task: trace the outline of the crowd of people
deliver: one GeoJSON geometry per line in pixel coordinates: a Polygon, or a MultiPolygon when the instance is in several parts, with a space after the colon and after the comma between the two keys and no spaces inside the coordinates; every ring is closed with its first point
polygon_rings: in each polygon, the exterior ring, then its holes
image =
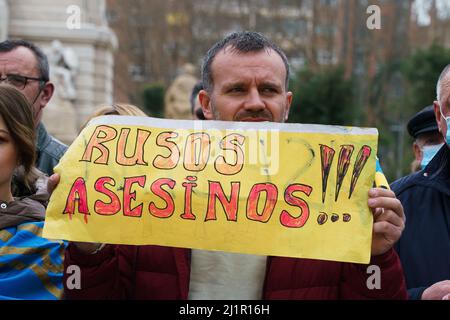
{"type": "MultiPolygon", "coordinates": [[[[437,97],[433,106],[425,109],[409,121],[408,130],[414,139],[413,149],[417,155],[412,174],[393,183],[392,189],[374,188],[368,190],[368,206],[373,213],[371,259],[369,265],[285,257],[272,257],[224,252],[156,246],[131,246],[110,244],[50,241],[42,237],[46,206],[52,189],[57,185],[59,178],[52,170],[68,148],[49,134],[41,121],[42,113],[54,91],[45,54],[34,44],[21,40],[8,40],[0,43],[0,299],[311,299],[450,299],[450,291],[450,143],[450,65],[444,69],[437,84],[437,97]],[[380,267],[382,286],[375,291],[367,286],[367,268],[370,264],[380,267]],[[81,288],[67,287],[67,267],[77,265],[81,270],[81,288]]],[[[285,122],[288,118],[293,95],[289,90],[289,64],[284,52],[262,34],[254,32],[235,32],[220,40],[209,49],[203,60],[201,81],[194,87],[190,99],[193,119],[205,120],[285,122]]],[[[137,106],[115,104],[101,107],[92,117],[103,115],[146,116],[137,106]]]]}

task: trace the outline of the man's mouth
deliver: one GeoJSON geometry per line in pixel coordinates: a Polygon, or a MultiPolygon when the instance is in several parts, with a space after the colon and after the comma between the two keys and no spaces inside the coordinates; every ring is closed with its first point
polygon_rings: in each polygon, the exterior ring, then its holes
{"type": "Polygon", "coordinates": [[[256,118],[250,117],[247,117],[239,119],[239,121],[248,122],[265,122],[270,121],[270,119],[264,118],[256,118]]]}

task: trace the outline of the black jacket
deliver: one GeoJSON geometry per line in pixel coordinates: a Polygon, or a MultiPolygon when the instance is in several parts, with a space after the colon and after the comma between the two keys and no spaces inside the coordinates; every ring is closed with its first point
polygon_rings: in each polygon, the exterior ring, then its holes
{"type": "Polygon", "coordinates": [[[424,170],[418,172],[402,178],[392,184],[392,188],[403,205],[406,217],[406,225],[401,238],[396,245],[396,249],[400,257],[404,270],[410,299],[420,299],[424,290],[428,287],[437,282],[450,279],[450,148],[444,145],[424,170]]]}

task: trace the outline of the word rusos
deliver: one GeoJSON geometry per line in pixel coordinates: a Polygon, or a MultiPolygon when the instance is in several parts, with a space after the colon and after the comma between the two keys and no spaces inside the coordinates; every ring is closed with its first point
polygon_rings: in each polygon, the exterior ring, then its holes
{"type": "MultiPolygon", "coordinates": [[[[224,175],[234,175],[241,171],[243,167],[245,154],[243,148],[245,136],[235,133],[229,134],[221,139],[219,146],[223,153],[214,159],[210,159],[211,149],[211,138],[208,133],[200,132],[189,134],[186,139],[183,158],[181,160],[181,155],[180,148],[174,140],[178,138],[179,133],[171,131],[167,131],[159,134],[156,138],[156,145],[151,147],[152,151],[160,147],[163,154],[157,154],[153,159],[152,165],[157,169],[166,170],[174,169],[178,164],[182,160],[184,168],[188,171],[193,172],[199,172],[205,169],[206,165],[211,161],[214,163],[214,167],[217,172],[224,175]],[[225,155],[229,155],[232,160],[226,159],[225,155]]],[[[92,162],[96,164],[105,165],[110,164],[111,152],[106,143],[116,143],[116,153],[114,159],[117,164],[124,166],[148,166],[149,164],[145,153],[147,141],[151,134],[151,130],[137,129],[135,141],[128,141],[132,129],[128,128],[122,128],[119,133],[115,128],[105,125],[99,125],[95,130],[88,142],[81,160],[91,162],[96,149],[101,154],[92,162]],[[126,155],[127,148],[134,150],[131,156],[126,155]],[[134,149],[129,147],[134,145],[134,149]]]]}
{"type": "MultiPolygon", "coordinates": [[[[71,187],[64,211],[71,219],[78,206],[78,212],[85,215],[85,222],[92,211],[99,215],[106,216],[111,216],[120,212],[127,217],[141,218],[145,214],[149,214],[154,217],[163,219],[172,217],[176,213],[184,220],[196,220],[200,212],[193,212],[192,203],[192,197],[195,196],[194,189],[197,185],[197,178],[192,176],[186,177],[185,181],[179,186],[175,180],[168,178],[161,178],[154,181],[148,181],[148,176],[125,177],[120,183],[120,187],[114,178],[105,176],[97,179],[92,186],[88,186],[90,190],[96,190],[88,194],[85,180],[81,177],[77,178],[71,187]],[[169,190],[174,190],[178,187],[184,188],[184,208],[176,210],[174,200],[169,190]],[[136,192],[150,190],[152,194],[147,202],[137,203],[136,198],[136,192]],[[88,196],[98,200],[100,194],[108,198],[107,202],[96,200],[92,209],[88,207],[88,196]],[[162,207],[158,207],[155,203],[156,197],[166,204],[162,207]],[[132,206],[132,201],[136,203],[132,206]]],[[[252,186],[247,195],[246,208],[243,213],[249,220],[266,223],[270,220],[277,204],[279,191],[276,185],[269,183],[257,183],[252,186]]],[[[208,201],[204,221],[217,220],[216,204],[220,203],[228,221],[237,221],[240,194],[242,191],[240,182],[231,182],[231,190],[228,195],[224,192],[220,181],[208,181],[208,201]]],[[[292,211],[282,210],[279,215],[281,225],[291,228],[299,228],[304,226],[310,215],[309,205],[300,195],[309,197],[313,190],[312,186],[296,183],[288,186],[284,191],[284,202],[293,207],[292,211]]]]}

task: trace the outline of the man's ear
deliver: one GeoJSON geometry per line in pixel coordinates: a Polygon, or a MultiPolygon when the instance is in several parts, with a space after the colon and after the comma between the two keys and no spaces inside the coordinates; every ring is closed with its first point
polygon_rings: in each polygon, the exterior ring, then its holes
{"type": "Polygon", "coordinates": [[[434,105],[435,120],[436,120],[438,127],[439,132],[443,132],[441,128],[441,119],[442,117],[440,108],[439,103],[438,101],[434,101],[433,105],[434,105]]]}
{"type": "Polygon", "coordinates": [[[40,109],[44,108],[48,103],[52,97],[54,93],[54,87],[53,83],[47,81],[41,90],[41,96],[40,105],[40,109]]]}
{"type": "Polygon", "coordinates": [[[286,108],[284,118],[285,116],[284,121],[287,121],[288,119],[289,114],[291,106],[293,96],[292,92],[288,91],[286,94],[286,108]]]}
{"type": "Polygon", "coordinates": [[[420,161],[422,158],[422,152],[419,146],[416,141],[414,141],[412,147],[413,153],[415,157],[415,160],[420,161]]]}
{"type": "Polygon", "coordinates": [[[202,110],[204,115],[207,120],[212,120],[213,118],[213,112],[211,104],[211,99],[207,91],[205,90],[201,90],[199,93],[199,100],[202,107],[202,110]]]}

